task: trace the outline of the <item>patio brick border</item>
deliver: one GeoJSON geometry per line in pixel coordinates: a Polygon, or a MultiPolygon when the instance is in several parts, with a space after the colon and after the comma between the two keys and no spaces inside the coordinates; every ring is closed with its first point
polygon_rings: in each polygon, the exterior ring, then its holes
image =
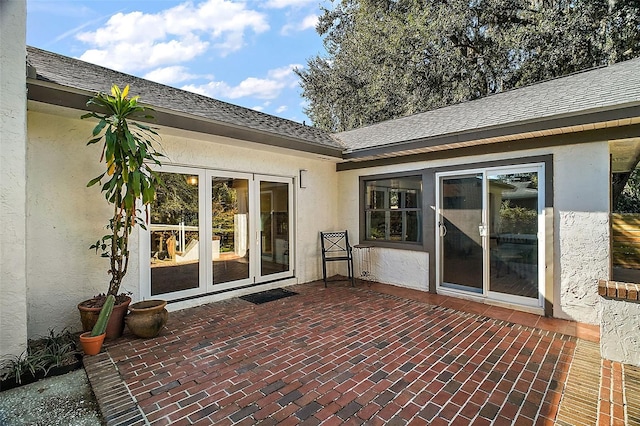
{"type": "Polygon", "coordinates": [[[99,406],[105,422],[107,426],[126,425],[130,425],[134,426],[150,424],[147,420],[122,379],[118,370],[112,359],[107,352],[102,352],[94,356],[84,356],[83,360],[83,364],[99,406]]]}

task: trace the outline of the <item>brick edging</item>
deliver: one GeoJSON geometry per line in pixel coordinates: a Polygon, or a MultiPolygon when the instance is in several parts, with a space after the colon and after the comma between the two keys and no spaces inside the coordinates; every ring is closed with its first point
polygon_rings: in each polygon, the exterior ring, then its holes
{"type": "Polygon", "coordinates": [[[620,300],[624,300],[637,302],[640,301],[640,284],[619,282],[610,280],[605,280],[601,279],[598,283],[598,294],[603,297],[620,300]]]}
{"type": "Polygon", "coordinates": [[[102,352],[94,356],[84,356],[83,361],[84,367],[102,414],[104,421],[107,426],[125,425],[150,425],[122,379],[116,366],[112,359],[107,352],[102,352]]]}

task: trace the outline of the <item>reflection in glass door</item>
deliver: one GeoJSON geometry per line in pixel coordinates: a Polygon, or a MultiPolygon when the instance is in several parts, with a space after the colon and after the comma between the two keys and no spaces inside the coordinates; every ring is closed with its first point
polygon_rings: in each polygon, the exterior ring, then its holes
{"type": "Polygon", "coordinates": [[[197,289],[200,285],[200,256],[199,203],[200,199],[199,194],[200,176],[196,174],[189,174],[161,172],[159,175],[164,184],[158,187],[156,199],[150,209],[150,216],[151,222],[149,226],[151,242],[151,256],[150,260],[151,276],[151,295],[174,293],[197,289]]]}
{"type": "Polygon", "coordinates": [[[463,289],[475,292],[482,292],[483,286],[483,248],[482,241],[479,231],[479,226],[483,221],[483,197],[482,174],[477,175],[455,176],[443,178],[441,182],[441,216],[439,225],[441,238],[442,276],[442,286],[446,287],[463,289]]]}
{"type": "Polygon", "coordinates": [[[293,276],[292,259],[293,223],[293,178],[287,178],[187,168],[176,166],[163,166],[159,174],[164,184],[158,190],[156,199],[149,209],[151,221],[148,231],[148,246],[142,244],[141,254],[149,260],[149,269],[142,271],[143,282],[149,282],[148,296],[162,295],[165,299],[176,299],[243,287],[293,276]]]}
{"type": "Polygon", "coordinates": [[[544,288],[540,265],[544,255],[539,239],[544,233],[540,231],[544,202],[544,177],[542,165],[487,169],[465,174],[444,173],[439,175],[438,218],[439,237],[438,242],[438,280],[440,288],[474,293],[492,299],[530,306],[542,307],[544,288]]]}
{"type": "Polygon", "coordinates": [[[212,180],[211,194],[212,214],[212,249],[213,285],[247,279],[250,275],[250,262],[248,246],[249,224],[249,180],[241,178],[218,177],[214,176],[212,180]]]}
{"type": "Polygon", "coordinates": [[[282,182],[262,179],[259,183],[260,201],[260,236],[259,240],[260,254],[260,276],[265,277],[290,272],[290,254],[291,226],[290,222],[291,186],[289,182],[282,182]]]}
{"type": "Polygon", "coordinates": [[[538,298],[538,228],[539,206],[538,173],[534,171],[521,173],[492,173],[488,174],[489,188],[490,217],[489,224],[491,234],[490,253],[490,274],[489,291],[529,298],[538,298]]]}

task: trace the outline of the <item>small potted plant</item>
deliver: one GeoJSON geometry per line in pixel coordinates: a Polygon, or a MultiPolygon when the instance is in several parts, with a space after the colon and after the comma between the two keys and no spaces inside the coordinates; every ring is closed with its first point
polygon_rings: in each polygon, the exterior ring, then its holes
{"type": "Polygon", "coordinates": [[[80,335],[80,343],[86,355],[97,355],[100,351],[106,335],[107,323],[112,313],[115,302],[115,297],[112,295],[108,295],[101,309],[97,320],[91,332],[85,332],[80,335]]]}
{"type": "Polygon", "coordinates": [[[93,130],[92,137],[86,145],[102,143],[102,152],[100,160],[105,170],[87,183],[88,188],[100,183],[102,193],[113,209],[113,213],[107,225],[108,233],[90,247],[110,261],[108,273],[111,277],[107,292],[78,304],[84,331],[90,331],[107,296],[112,295],[117,299],[115,309],[107,328],[107,338],[115,338],[120,336],[124,329],[124,320],[131,297],[119,294],[122,280],[127,272],[130,254],[128,246],[130,233],[138,225],[145,228],[146,221],[142,213],[146,211],[147,205],[154,200],[156,189],[160,182],[158,175],[151,169],[150,164],[161,165],[159,158],[164,156],[155,147],[157,134],[152,128],[133,120],[154,118],[146,112],[151,109],[138,104],[138,96],[128,98],[129,86],[121,90],[117,85],[113,85],[110,94],[99,93],[88,101],[87,106],[93,107],[94,111],[83,115],[81,119],[94,118],[99,120],[93,130]]]}

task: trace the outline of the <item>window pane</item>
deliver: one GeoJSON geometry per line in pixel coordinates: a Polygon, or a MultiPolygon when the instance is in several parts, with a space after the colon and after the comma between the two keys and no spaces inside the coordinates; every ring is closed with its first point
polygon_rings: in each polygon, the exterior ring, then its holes
{"type": "Polygon", "coordinates": [[[405,213],[406,215],[406,222],[405,241],[416,242],[421,242],[421,231],[422,227],[421,212],[419,211],[410,211],[405,213]]]}
{"type": "Polygon", "coordinates": [[[405,203],[404,208],[420,208],[420,191],[416,190],[407,190],[405,193],[405,199],[404,197],[405,203]]]}
{"type": "Polygon", "coordinates": [[[213,283],[217,284],[249,278],[248,225],[249,199],[249,183],[247,179],[237,179],[212,177],[212,245],[213,283]]]}
{"type": "Polygon", "coordinates": [[[400,200],[401,192],[400,192],[396,189],[390,189],[389,191],[389,195],[390,201],[389,199],[390,208],[393,209],[397,209],[400,205],[400,200]]]}
{"type": "Polygon", "coordinates": [[[260,184],[260,207],[261,251],[261,276],[287,271],[289,271],[289,183],[271,182],[262,181],[260,184]]]}
{"type": "Polygon", "coordinates": [[[156,200],[151,206],[151,222],[150,226],[151,248],[151,294],[156,295],[191,289],[199,287],[199,235],[198,176],[173,173],[158,173],[165,184],[158,187],[156,200]]]}
{"type": "Polygon", "coordinates": [[[533,298],[539,298],[538,283],[538,206],[539,200],[537,171],[527,173],[499,174],[489,175],[489,196],[491,208],[490,225],[492,240],[490,251],[491,261],[489,290],[498,292],[533,298]]]}
{"type": "Polygon", "coordinates": [[[386,214],[385,211],[381,212],[371,211],[368,216],[370,217],[369,223],[370,225],[367,229],[367,239],[374,240],[382,240],[386,239],[386,222],[385,218],[386,214]]]}
{"type": "Polygon", "coordinates": [[[399,211],[391,211],[390,214],[390,226],[389,239],[393,241],[402,241],[403,229],[403,212],[399,211]]]}
{"type": "Polygon", "coordinates": [[[366,199],[367,209],[381,209],[385,207],[385,191],[377,188],[374,181],[367,184],[366,193],[366,199]]]}
{"type": "Polygon", "coordinates": [[[366,239],[373,240],[402,241],[421,242],[421,236],[422,176],[407,176],[402,177],[365,181],[365,219],[366,239]]]}

